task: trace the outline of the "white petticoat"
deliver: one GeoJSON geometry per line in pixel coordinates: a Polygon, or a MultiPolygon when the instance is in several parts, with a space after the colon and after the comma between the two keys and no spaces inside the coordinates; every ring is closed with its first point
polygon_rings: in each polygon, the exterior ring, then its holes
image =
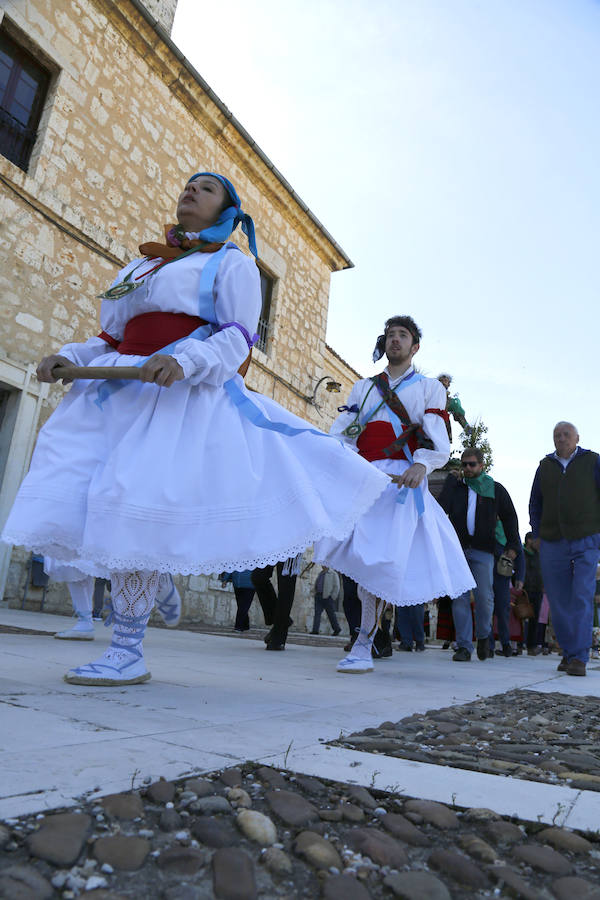
{"type": "MultiPolygon", "coordinates": [[[[77,381],[40,432],[30,471],[22,484],[1,539],[7,543],[18,544],[92,575],[108,577],[110,572],[142,569],[185,574],[212,573],[261,567],[294,556],[325,535],[343,539],[386,487],[389,479],[335,439],[307,434],[288,437],[256,427],[240,415],[222,387],[177,381],[170,389],[134,381],[107,399],[102,409],[95,404],[99,382],[77,381]]],[[[308,424],[260,394],[246,392],[268,417],[300,428],[308,424]]],[[[117,356],[111,352],[94,359],[93,365],[133,365],[141,357],[117,356]]]]}
{"type": "MultiPolygon", "coordinates": [[[[391,483],[379,498],[358,521],[352,534],[346,540],[324,539],[315,544],[314,559],[348,576],[371,593],[389,603],[402,606],[424,603],[443,596],[456,597],[476,586],[454,529],[447,516],[428,490],[425,484],[419,488],[409,490],[404,504],[398,503],[398,488],[391,483]],[[419,519],[413,492],[422,490],[425,510],[419,519]]],[[[409,466],[405,460],[376,460],[371,465],[387,473],[400,474],[409,466]]]]}

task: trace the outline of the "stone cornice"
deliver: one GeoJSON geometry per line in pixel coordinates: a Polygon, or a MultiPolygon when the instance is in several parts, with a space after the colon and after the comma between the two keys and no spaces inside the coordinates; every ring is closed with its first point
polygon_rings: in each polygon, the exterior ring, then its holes
{"type": "Polygon", "coordinates": [[[172,93],[191,114],[226,151],[268,198],[280,214],[291,223],[332,271],[353,267],[353,263],[256,143],[176,46],[165,31],[139,0],[97,0],[98,6],[127,42],[160,77],[172,93]]]}

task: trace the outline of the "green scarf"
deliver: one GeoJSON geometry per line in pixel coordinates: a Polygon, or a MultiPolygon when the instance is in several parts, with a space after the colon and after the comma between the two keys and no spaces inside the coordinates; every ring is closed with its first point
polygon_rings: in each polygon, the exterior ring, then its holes
{"type": "Polygon", "coordinates": [[[465,484],[481,496],[495,499],[495,482],[490,476],[483,472],[477,476],[464,479],[465,484]]]}
{"type": "MultiPolygon", "coordinates": [[[[495,499],[495,482],[490,476],[483,472],[478,476],[464,479],[465,484],[480,496],[495,499]]],[[[501,521],[497,518],[495,530],[495,538],[503,547],[506,546],[507,540],[503,526],[501,521]]]]}

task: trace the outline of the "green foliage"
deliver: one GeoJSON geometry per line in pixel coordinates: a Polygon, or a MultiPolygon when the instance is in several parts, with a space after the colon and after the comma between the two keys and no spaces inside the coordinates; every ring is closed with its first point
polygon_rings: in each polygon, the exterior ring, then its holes
{"type": "Polygon", "coordinates": [[[481,450],[484,456],[484,461],[483,465],[485,473],[489,471],[493,464],[493,454],[491,446],[487,438],[488,427],[484,423],[482,419],[477,419],[474,424],[469,434],[461,432],[460,439],[462,447],[460,451],[461,456],[465,449],[477,447],[481,450]]]}

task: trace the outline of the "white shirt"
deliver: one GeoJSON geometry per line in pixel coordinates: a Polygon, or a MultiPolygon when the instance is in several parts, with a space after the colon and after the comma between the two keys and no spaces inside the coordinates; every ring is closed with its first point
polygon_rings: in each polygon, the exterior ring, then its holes
{"type": "MultiPolygon", "coordinates": [[[[437,379],[425,378],[406,387],[400,395],[411,421],[421,424],[425,433],[433,442],[433,449],[420,448],[414,451],[413,460],[424,465],[428,474],[435,469],[441,468],[448,460],[450,453],[450,445],[444,419],[436,413],[425,413],[425,409],[445,409],[446,391],[437,379]]],[[[363,409],[363,413],[367,415],[380,398],[370,379],[363,379],[354,385],[347,402],[348,407],[354,405],[359,409],[369,393],[369,398],[363,409]]],[[[356,437],[351,438],[343,434],[344,429],[354,421],[356,413],[344,412],[337,417],[329,432],[340,437],[344,442],[356,449],[356,437]]],[[[370,421],[375,422],[380,421],[391,422],[387,407],[383,403],[370,421]]],[[[402,375],[390,382],[390,387],[395,388],[401,380],[407,377],[414,370],[411,365],[402,375]]]]}
{"type": "Polygon", "coordinates": [[[568,464],[574,457],[577,453],[578,448],[576,448],[574,452],[566,459],[559,456],[556,451],[553,456],[558,460],[564,471],[568,464]]]}
{"type": "Polygon", "coordinates": [[[468,487],[468,497],[467,520],[467,530],[469,535],[474,535],[475,531],[475,521],[477,497],[477,493],[472,488],[468,487]]]}

